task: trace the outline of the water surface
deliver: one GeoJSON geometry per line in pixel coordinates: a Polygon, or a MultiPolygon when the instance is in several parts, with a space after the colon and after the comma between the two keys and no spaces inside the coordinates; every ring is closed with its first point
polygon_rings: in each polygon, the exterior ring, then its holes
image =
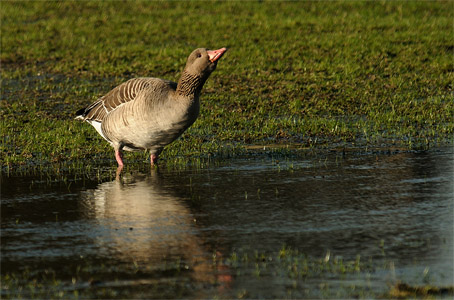
{"type": "Polygon", "coordinates": [[[450,148],[425,152],[359,155],[322,155],[296,159],[282,158],[278,160],[267,156],[219,161],[202,168],[171,170],[162,165],[159,170],[123,171],[120,177],[106,182],[68,176],[69,180],[53,181],[42,175],[29,176],[1,175],[1,273],[19,280],[2,285],[2,296],[61,295],[76,297],[191,298],[211,297],[230,298],[374,297],[385,294],[397,281],[417,285],[453,286],[453,178],[453,153],[450,148]],[[26,284],[34,280],[38,283],[33,290],[26,284]],[[344,270],[339,266],[341,261],[352,268],[344,270]]]}

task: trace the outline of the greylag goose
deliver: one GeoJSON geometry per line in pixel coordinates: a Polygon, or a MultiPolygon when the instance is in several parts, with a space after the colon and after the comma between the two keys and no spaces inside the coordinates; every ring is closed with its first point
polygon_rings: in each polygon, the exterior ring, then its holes
{"type": "Polygon", "coordinates": [[[122,150],[133,151],[150,150],[150,157],[151,165],[157,163],[158,156],[165,146],[177,139],[183,132],[195,122],[199,113],[199,96],[204,83],[215,69],[218,61],[228,49],[211,50],[200,48],[193,51],[189,56],[178,83],[156,78],[137,78],[131,79],[121,84],[89,106],[76,112],[76,119],[86,121],[94,127],[101,136],[111,144],[115,151],[115,157],[119,167],[123,167],[122,150]]]}

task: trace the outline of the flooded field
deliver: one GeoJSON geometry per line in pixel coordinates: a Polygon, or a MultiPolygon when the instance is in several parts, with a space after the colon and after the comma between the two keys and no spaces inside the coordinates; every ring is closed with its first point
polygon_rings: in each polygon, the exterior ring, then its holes
{"type": "Polygon", "coordinates": [[[249,158],[215,161],[203,168],[189,167],[183,170],[170,170],[163,165],[159,170],[123,171],[120,177],[105,182],[76,176],[65,181],[49,180],[45,175],[19,176],[1,174],[1,255],[2,297],[45,298],[59,297],[74,298],[322,298],[385,297],[396,284],[404,283],[410,286],[453,287],[453,232],[454,164],[452,147],[425,152],[357,155],[347,153],[301,158],[275,158],[265,155],[249,158]]]}

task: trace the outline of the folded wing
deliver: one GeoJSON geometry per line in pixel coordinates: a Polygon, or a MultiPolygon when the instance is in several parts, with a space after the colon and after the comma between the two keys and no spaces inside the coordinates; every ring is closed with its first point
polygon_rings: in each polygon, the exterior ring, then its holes
{"type": "Polygon", "coordinates": [[[124,104],[134,100],[141,90],[148,88],[151,83],[150,78],[134,78],[123,83],[116,87],[108,93],[100,98],[98,100],[87,107],[76,112],[76,119],[80,119],[90,121],[100,122],[112,111],[124,104]]]}

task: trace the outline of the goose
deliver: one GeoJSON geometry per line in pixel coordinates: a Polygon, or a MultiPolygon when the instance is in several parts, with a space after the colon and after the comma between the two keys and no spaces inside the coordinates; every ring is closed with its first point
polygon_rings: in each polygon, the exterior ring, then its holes
{"type": "Polygon", "coordinates": [[[198,116],[200,107],[199,100],[202,87],[212,72],[216,69],[217,63],[227,50],[225,47],[217,50],[209,50],[205,48],[197,48],[189,56],[178,83],[162,79],[149,77],[133,78],[119,85],[90,105],[77,111],[75,119],[85,121],[92,125],[96,130],[115,150],[115,157],[119,167],[124,166],[122,151],[138,151],[149,150],[151,166],[157,164],[158,158],[164,147],[174,141],[188,128],[194,123],[198,116]]]}

